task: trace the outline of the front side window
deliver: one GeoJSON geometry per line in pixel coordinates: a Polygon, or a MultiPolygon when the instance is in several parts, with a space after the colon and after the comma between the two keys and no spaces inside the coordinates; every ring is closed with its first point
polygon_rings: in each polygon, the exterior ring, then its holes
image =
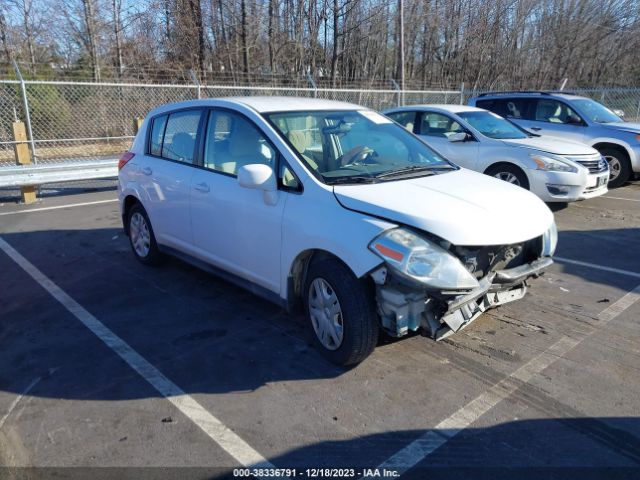
{"type": "Polygon", "coordinates": [[[301,160],[326,183],[356,183],[380,181],[410,172],[417,174],[427,175],[456,168],[424,143],[403,128],[382,115],[372,111],[306,111],[271,113],[265,116],[297,153],[301,160]]]}
{"type": "Polygon", "coordinates": [[[536,102],[535,109],[534,120],[538,121],[561,124],[574,124],[582,122],[580,118],[567,104],[553,99],[538,99],[536,102]]]}
{"type": "Polygon", "coordinates": [[[525,132],[509,121],[493,113],[485,111],[468,111],[458,113],[458,116],[464,119],[475,129],[485,136],[490,138],[499,139],[521,139],[529,137],[525,132]]]}
{"type": "Polygon", "coordinates": [[[452,134],[463,132],[464,130],[458,122],[447,116],[442,114],[431,112],[423,113],[422,121],[420,127],[420,134],[435,137],[447,137],[452,134]]]}
{"type": "Polygon", "coordinates": [[[191,164],[194,162],[195,149],[197,132],[201,114],[201,110],[188,110],[175,112],[170,114],[166,123],[161,151],[161,156],[165,158],[191,164]]]}
{"type": "Polygon", "coordinates": [[[407,129],[408,131],[413,132],[415,124],[416,111],[403,111],[401,112],[391,113],[387,115],[389,117],[407,129]]]}
{"type": "Polygon", "coordinates": [[[243,116],[233,112],[221,110],[211,110],[207,126],[204,155],[204,167],[213,170],[237,176],[238,169],[242,166],[253,164],[264,164],[275,167],[276,152],[266,138],[255,125],[243,116]]]}

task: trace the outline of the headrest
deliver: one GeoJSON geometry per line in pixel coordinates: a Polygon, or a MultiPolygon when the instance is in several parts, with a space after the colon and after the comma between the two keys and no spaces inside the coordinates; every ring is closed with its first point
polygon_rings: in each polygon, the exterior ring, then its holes
{"type": "Polygon", "coordinates": [[[195,144],[194,140],[188,133],[184,132],[180,132],[175,134],[172,140],[171,149],[175,156],[179,158],[187,159],[191,160],[193,156],[193,152],[195,144]]]}
{"type": "Polygon", "coordinates": [[[289,131],[287,136],[289,140],[294,147],[299,153],[303,153],[308,147],[307,136],[304,131],[296,130],[289,131]]]}
{"type": "Polygon", "coordinates": [[[256,155],[256,161],[258,161],[258,155],[260,151],[259,134],[255,128],[243,120],[238,120],[234,129],[229,146],[229,153],[234,157],[239,157],[243,156],[256,155]]]}

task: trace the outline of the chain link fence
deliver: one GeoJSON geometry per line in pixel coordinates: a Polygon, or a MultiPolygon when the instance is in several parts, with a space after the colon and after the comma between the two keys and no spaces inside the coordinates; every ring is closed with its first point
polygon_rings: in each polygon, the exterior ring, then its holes
{"type": "MultiPolygon", "coordinates": [[[[144,116],[153,108],[162,104],[197,98],[264,95],[294,96],[347,101],[379,110],[403,104],[448,103],[464,103],[474,92],[458,90],[440,91],[422,91],[391,89],[340,89],[305,87],[237,86],[131,84],[6,80],[0,82],[0,166],[14,163],[12,122],[17,119],[27,122],[28,141],[35,163],[73,162],[117,157],[130,146],[134,133],[134,118],[144,116]]],[[[598,100],[611,108],[624,110],[626,119],[631,121],[640,119],[640,89],[585,89],[571,91],[598,100]]]]}

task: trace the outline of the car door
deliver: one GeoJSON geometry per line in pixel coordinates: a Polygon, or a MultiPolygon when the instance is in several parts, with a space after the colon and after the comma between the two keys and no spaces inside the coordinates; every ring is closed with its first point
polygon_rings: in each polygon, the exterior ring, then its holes
{"type": "Polygon", "coordinates": [[[547,135],[582,142],[586,141],[587,130],[585,121],[581,118],[579,114],[566,103],[562,101],[552,98],[537,98],[531,100],[531,107],[528,112],[527,118],[521,123],[521,126],[541,135],[547,135]]]}
{"type": "Polygon", "coordinates": [[[432,111],[422,111],[418,118],[418,126],[417,134],[447,158],[460,166],[471,169],[477,169],[478,151],[478,143],[470,134],[469,140],[461,142],[450,142],[448,138],[451,134],[468,132],[457,120],[445,114],[432,111]]]}
{"type": "Polygon", "coordinates": [[[286,196],[278,191],[277,201],[273,205],[265,203],[263,192],[242,187],[238,184],[237,175],[239,168],[245,165],[260,163],[270,165],[276,172],[278,167],[278,153],[257,126],[248,118],[237,112],[224,109],[209,110],[202,147],[202,166],[194,174],[191,180],[191,216],[194,244],[198,256],[205,261],[279,294],[280,283],[281,224],[286,196]]]}
{"type": "Polygon", "coordinates": [[[157,240],[160,244],[167,245],[180,250],[189,251],[192,241],[192,234],[189,203],[191,186],[191,178],[194,172],[196,138],[202,113],[201,109],[187,109],[153,117],[146,152],[139,170],[139,183],[146,194],[144,206],[149,216],[157,240]]]}

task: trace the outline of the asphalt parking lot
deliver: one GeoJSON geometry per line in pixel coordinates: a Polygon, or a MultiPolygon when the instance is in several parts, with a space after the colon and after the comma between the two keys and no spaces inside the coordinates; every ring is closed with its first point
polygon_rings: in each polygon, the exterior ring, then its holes
{"type": "Polygon", "coordinates": [[[242,464],[296,469],[295,476],[312,476],[307,468],[356,468],[356,478],[367,468],[379,467],[418,478],[528,478],[640,478],[640,182],[608,192],[608,196],[574,204],[554,212],[560,233],[557,263],[542,277],[533,282],[526,298],[486,313],[465,330],[439,343],[417,335],[397,341],[384,341],[360,366],[347,370],[330,365],[312,348],[304,321],[232,285],[175,259],[158,268],[145,267],[135,260],[123,233],[114,189],[50,197],[31,207],[6,202],[0,208],[0,462],[6,475],[26,467],[198,467],[189,471],[194,477],[225,476],[242,464]]]}

